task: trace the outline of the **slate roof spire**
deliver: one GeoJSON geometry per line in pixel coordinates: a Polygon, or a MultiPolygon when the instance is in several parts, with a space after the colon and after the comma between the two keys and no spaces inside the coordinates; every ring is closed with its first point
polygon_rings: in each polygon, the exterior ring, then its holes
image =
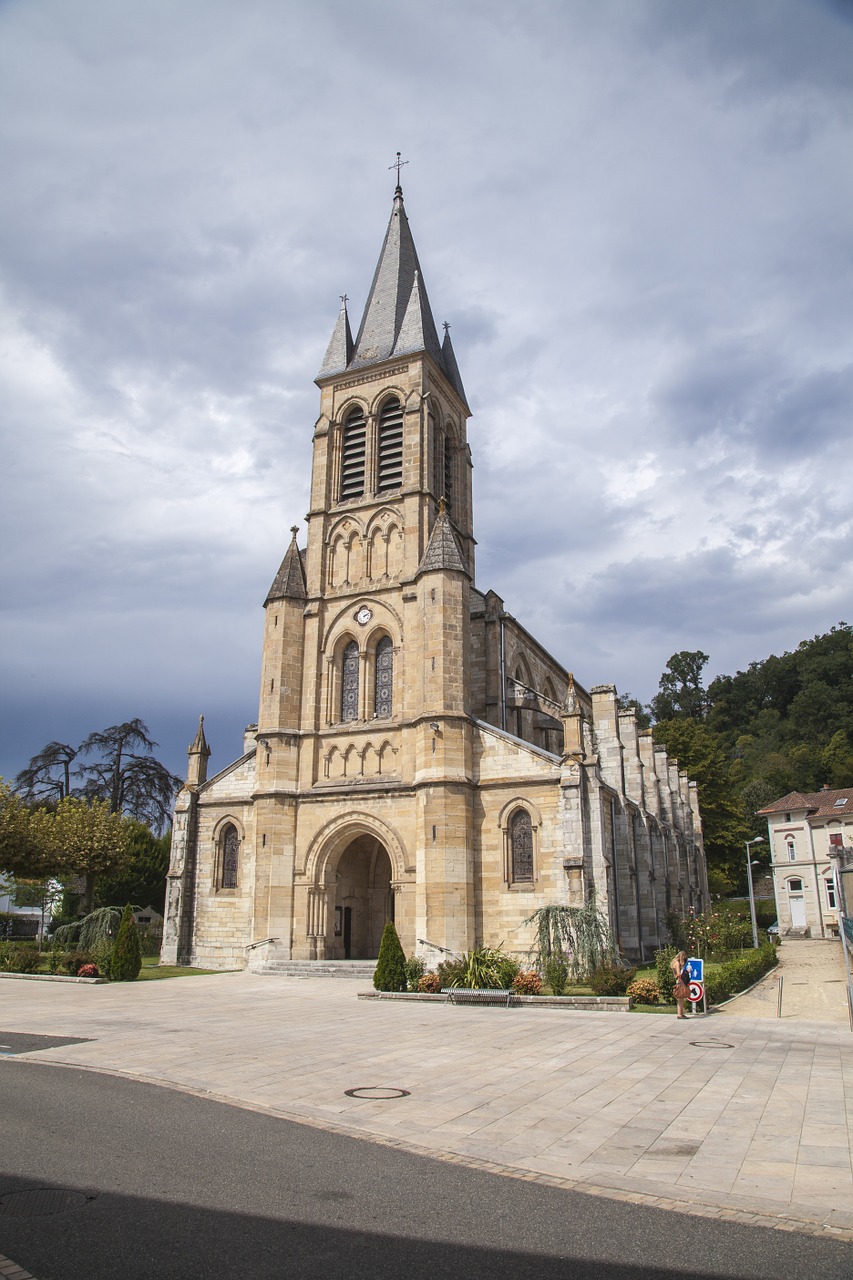
{"type": "Polygon", "coordinates": [[[445,498],[441,498],[438,513],[426,548],[418,568],[416,576],[428,571],[443,570],[461,571],[470,578],[470,574],[466,566],[453,528],[446,510],[445,498]]]}
{"type": "Polygon", "coordinates": [[[447,333],[443,345],[439,340],[412,234],[405,211],[402,187],[398,184],[395,190],[391,216],[357,335],[353,343],[349,327],[345,299],[317,380],[348,370],[357,370],[400,356],[426,352],[444,374],[451,386],[467,405],[454,353],[447,333]]]}
{"type": "Polygon", "coordinates": [[[299,526],[291,527],[292,539],[265,601],[265,606],[272,601],[285,599],[303,600],[307,598],[306,579],[302,557],[296,542],[299,526]]]}
{"type": "Polygon", "coordinates": [[[325,355],[318,378],[345,371],[352,357],[353,347],[353,341],[346,306],[348,299],[345,293],[341,298],[341,307],[337,321],[325,355]]]}

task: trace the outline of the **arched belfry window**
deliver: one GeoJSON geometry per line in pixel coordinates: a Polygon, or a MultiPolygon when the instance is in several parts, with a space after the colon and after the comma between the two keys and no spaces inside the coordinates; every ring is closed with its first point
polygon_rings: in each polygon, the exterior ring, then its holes
{"type": "Polygon", "coordinates": [[[341,718],[344,722],[357,720],[359,712],[359,655],[358,644],[354,641],[350,641],[343,650],[341,678],[341,718]]]}
{"type": "Polygon", "coordinates": [[[453,462],[452,439],[450,432],[446,431],[443,437],[443,494],[447,508],[451,510],[453,495],[453,462]]]}
{"type": "Polygon", "coordinates": [[[351,410],[344,421],[341,458],[341,482],[340,491],[341,501],[362,496],[364,492],[365,482],[366,420],[363,409],[356,407],[351,410]]]}
{"type": "Polygon", "coordinates": [[[239,838],[237,830],[233,824],[229,823],[224,828],[221,837],[220,887],[226,889],[232,889],[237,887],[238,881],[239,848],[239,838]]]}
{"type": "Polygon", "coordinates": [[[375,655],[375,668],[374,713],[377,718],[387,718],[392,715],[393,703],[393,643],[390,637],[384,636],[377,644],[375,655]]]}
{"type": "Polygon", "coordinates": [[[533,871],[533,835],[531,817],[527,809],[519,808],[512,816],[510,823],[510,833],[511,877],[513,883],[532,882],[534,878],[533,871]]]}
{"type": "Polygon", "coordinates": [[[401,403],[396,398],[385,402],[380,413],[378,429],[377,464],[377,492],[381,493],[399,488],[402,484],[403,464],[403,411],[401,403]]]}

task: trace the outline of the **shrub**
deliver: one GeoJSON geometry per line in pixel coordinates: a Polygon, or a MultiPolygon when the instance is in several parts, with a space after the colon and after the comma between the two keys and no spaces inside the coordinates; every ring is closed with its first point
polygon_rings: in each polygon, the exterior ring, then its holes
{"type": "Polygon", "coordinates": [[[105,937],[96,943],[92,951],[92,961],[98,966],[101,976],[109,980],[111,978],[113,945],[110,939],[105,937]]]}
{"type": "Polygon", "coordinates": [[[97,964],[89,963],[81,966],[77,974],[78,977],[94,978],[100,976],[97,964]]]}
{"type": "Polygon", "coordinates": [[[661,998],[661,992],[657,981],[652,978],[642,977],[636,979],[628,986],[626,994],[638,1003],[649,1005],[656,1005],[663,1002],[661,998]]]}
{"type": "Polygon", "coordinates": [[[406,959],[394,923],[388,919],[385,926],[380,946],[377,964],[373,978],[373,986],[379,991],[398,992],[407,990],[406,959]]]}
{"type": "Polygon", "coordinates": [[[719,1003],[754,984],[777,963],[776,949],[774,943],[766,942],[756,950],[745,953],[742,957],[731,960],[721,966],[719,970],[707,973],[705,985],[707,1000],[709,1004],[719,1003]]]}
{"type": "Polygon", "coordinates": [[[675,946],[667,946],[655,952],[655,960],[657,975],[657,983],[662,1003],[671,1004],[675,1003],[672,991],[674,984],[674,980],[671,968],[671,962],[678,952],[675,946]]]}
{"type": "Polygon", "coordinates": [[[440,993],[442,986],[442,980],[438,973],[431,972],[421,976],[418,980],[417,991],[424,993],[440,993]]]}
{"type": "Polygon", "coordinates": [[[514,991],[519,994],[535,996],[541,994],[542,982],[540,975],[535,971],[519,971],[514,977],[512,986],[514,991]]]}
{"type": "Polygon", "coordinates": [[[405,963],[407,982],[407,989],[412,992],[417,991],[420,978],[424,975],[426,967],[424,961],[420,958],[414,955],[406,959],[405,963]]]}
{"type": "Polygon", "coordinates": [[[511,989],[514,979],[520,968],[519,964],[499,948],[480,946],[462,956],[462,978],[458,985],[474,989],[511,989]]]}
{"type": "Polygon", "coordinates": [[[594,994],[601,996],[618,996],[625,995],[628,987],[636,976],[636,968],[628,968],[616,965],[602,965],[592,971],[589,977],[589,984],[594,994]]]}
{"type": "Polygon", "coordinates": [[[91,953],[79,951],[68,951],[60,954],[58,961],[58,969],[60,973],[66,974],[72,976],[77,976],[80,968],[84,965],[92,962],[93,960],[91,953]]]}
{"type": "Polygon", "coordinates": [[[565,994],[568,979],[569,969],[565,956],[561,953],[553,952],[544,962],[543,967],[545,980],[553,995],[560,996],[565,994]]]}
{"type": "Polygon", "coordinates": [[[449,988],[462,985],[462,981],[464,973],[464,965],[461,959],[445,960],[438,964],[437,975],[441,982],[442,988],[449,988]]]}
{"type": "Polygon", "coordinates": [[[111,972],[110,976],[112,981],[133,981],[138,977],[142,964],[142,959],[137,930],[133,917],[131,904],[127,904],[124,909],[112,952],[111,972]]]}
{"type": "Polygon", "coordinates": [[[38,952],[30,948],[16,947],[12,952],[9,965],[9,971],[16,973],[34,973],[39,969],[41,957],[38,952]]]}

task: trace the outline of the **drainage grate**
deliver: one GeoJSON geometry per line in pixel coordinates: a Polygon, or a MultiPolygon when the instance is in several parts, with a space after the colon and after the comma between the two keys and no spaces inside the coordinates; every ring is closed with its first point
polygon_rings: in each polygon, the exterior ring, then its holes
{"type": "Polygon", "coordinates": [[[81,1208],[97,1197],[76,1191],[57,1188],[35,1188],[21,1191],[10,1192],[0,1197],[0,1216],[18,1217],[25,1218],[57,1215],[81,1208]]]}
{"type": "Polygon", "coordinates": [[[699,1047],[717,1049],[731,1049],[735,1047],[733,1044],[716,1040],[701,1040],[688,1042],[695,1047],[699,1047]]]}
{"type": "Polygon", "coordinates": [[[378,1086],[374,1087],[359,1087],[346,1090],[345,1095],[350,1097],[374,1100],[390,1100],[410,1096],[410,1091],[393,1087],[378,1086]]]}

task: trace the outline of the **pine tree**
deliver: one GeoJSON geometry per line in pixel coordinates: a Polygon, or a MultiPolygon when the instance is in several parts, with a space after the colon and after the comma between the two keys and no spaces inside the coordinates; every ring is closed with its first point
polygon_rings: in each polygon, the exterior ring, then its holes
{"type": "Polygon", "coordinates": [[[372,983],[376,989],[382,991],[407,991],[406,959],[394,924],[390,919],[385,926],[380,946],[378,960],[372,983]]]}
{"type": "Polygon", "coordinates": [[[131,981],[137,978],[141,968],[142,960],[138,935],[135,922],[133,918],[131,905],[127,904],[124,909],[112,954],[110,976],[112,981],[131,981]]]}

